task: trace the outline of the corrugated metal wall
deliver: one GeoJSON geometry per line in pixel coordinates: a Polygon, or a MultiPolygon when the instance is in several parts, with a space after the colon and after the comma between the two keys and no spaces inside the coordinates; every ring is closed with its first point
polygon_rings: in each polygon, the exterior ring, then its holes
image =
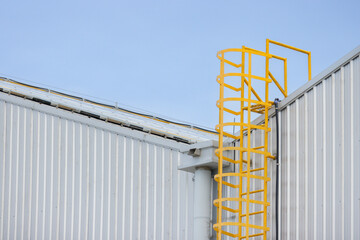
{"type": "Polygon", "coordinates": [[[0,239],[157,239],[191,239],[193,234],[193,187],[192,174],[177,170],[182,155],[179,151],[126,136],[74,120],[63,118],[5,101],[1,99],[0,106],[0,239]]]}
{"type": "Polygon", "coordinates": [[[283,239],[360,239],[360,160],[359,156],[360,146],[360,61],[358,56],[347,61],[305,92],[283,108],[281,112],[281,163],[281,198],[282,208],[281,231],[283,239]]]}

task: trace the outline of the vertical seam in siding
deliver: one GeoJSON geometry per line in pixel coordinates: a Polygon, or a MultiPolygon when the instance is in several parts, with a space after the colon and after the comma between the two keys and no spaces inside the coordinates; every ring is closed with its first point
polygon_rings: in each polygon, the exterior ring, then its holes
{"type": "Polygon", "coordinates": [[[143,142],[141,141],[139,141],[138,146],[139,144],[138,154],[139,162],[139,166],[137,166],[139,172],[138,181],[138,185],[139,189],[137,190],[138,192],[138,201],[137,199],[138,205],[138,210],[137,223],[138,225],[137,232],[138,230],[137,237],[139,240],[141,237],[141,200],[142,200],[141,191],[142,181],[141,183],[142,166],[141,162],[142,156],[142,146],[143,142]]]}
{"type": "Polygon", "coordinates": [[[94,174],[93,189],[94,187],[93,194],[93,207],[92,212],[93,210],[92,219],[92,239],[94,240],[95,238],[95,234],[96,224],[95,226],[96,220],[95,222],[96,216],[96,195],[97,187],[96,189],[97,175],[97,171],[96,173],[97,167],[96,168],[97,162],[96,160],[97,158],[97,140],[96,142],[97,136],[97,129],[94,129],[94,155],[93,153],[94,159],[93,167],[94,165],[94,174]]]}
{"type": "MultiPolygon", "coordinates": [[[[70,238],[71,240],[73,239],[74,229],[74,212],[75,192],[75,161],[76,157],[75,152],[76,151],[75,142],[76,127],[74,122],[72,122],[72,141],[73,145],[72,152],[72,156],[71,160],[72,164],[72,176],[71,189],[72,187],[71,196],[71,214],[70,233],[70,238]]],[[[81,206],[80,204],[79,207],[81,206]]]]}
{"type": "Polygon", "coordinates": [[[29,182],[29,201],[28,208],[29,212],[28,219],[28,225],[27,229],[28,229],[27,239],[30,239],[31,237],[31,220],[32,208],[31,208],[33,192],[32,182],[33,178],[33,160],[34,162],[33,155],[33,149],[34,143],[33,139],[34,135],[34,111],[32,110],[30,110],[30,146],[31,152],[29,157],[30,159],[30,165],[29,169],[30,173],[29,172],[30,177],[29,182]]]}
{"type": "Polygon", "coordinates": [[[344,136],[345,128],[344,124],[345,106],[345,98],[344,94],[345,90],[344,65],[341,68],[341,90],[340,88],[341,92],[340,94],[341,98],[341,106],[340,104],[341,110],[341,139],[341,182],[342,186],[341,195],[341,235],[343,239],[345,236],[345,231],[344,233],[345,225],[344,227],[345,219],[345,215],[344,217],[345,209],[345,174],[344,176],[345,170],[345,164],[344,160],[345,154],[345,134],[344,136]]]}
{"type": "MultiPolygon", "coordinates": [[[[170,189],[169,198],[169,212],[170,210],[169,219],[169,239],[173,239],[172,236],[172,224],[173,218],[172,220],[173,210],[172,206],[173,204],[173,197],[172,180],[172,176],[170,175],[169,182],[170,189]]],[[[169,159],[169,175],[170,173],[171,175],[173,171],[172,169],[173,159],[173,155],[172,150],[169,150],[170,154],[169,159]]]]}
{"type": "MultiPolygon", "coordinates": [[[[323,199],[327,199],[327,188],[326,173],[327,163],[326,154],[328,146],[327,145],[328,139],[327,141],[326,130],[327,125],[326,108],[325,104],[326,102],[326,96],[327,84],[329,80],[324,80],[326,81],[323,81],[323,127],[323,199]]],[[[327,230],[326,232],[327,208],[327,201],[324,201],[323,212],[323,239],[325,240],[326,238],[327,230]]]]}
{"type": "Polygon", "coordinates": [[[148,237],[149,235],[149,184],[150,180],[149,165],[149,144],[147,143],[145,144],[146,148],[146,158],[145,156],[146,162],[146,200],[147,198],[145,209],[145,236],[148,237]]]}
{"type": "Polygon", "coordinates": [[[90,187],[90,144],[90,128],[87,124],[86,129],[86,137],[87,135],[86,144],[86,150],[87,154],[86,165],[86,181],[85,185],[86,191],[86,203],[85,222],[85,239],[88,239],[89,234],[89,224],[90,226],[89,217],[89,205],[90,187]]]}
{"type": "Polygon", "coordinates": [[[24,109],[24,115],[23,120],[24,118],[23,125],[24,128],[23,133],[24,131],[23,140],[24,140],[23,145],[23,163],[22,182],[22,201],[21,226],[20,224],[21,229],[21,233],[20,238],[23,239],[24,239],[24,232],[25,226],[24,228],[25,209],[25,188],[26,164],[26,133],[27,129],[26,125],[27,121],[26,109],[24,109]]]}
{"type": "Polygon", "coordinates": [[[4,238],[4,217],[5,219],[4,212],[4,206],[5,196],[4,198],[5,192],[5,168],[6,144],[6,133],[7,125],[6,116],[7,118],[6,103],[4,102],[2,102],[3,108],[3,114],[2,114],[4,122],[3,129],[3,139],[4,149],[2,154],[3,158],[2,169],[2,182],[1,193],[2,191],[1,198],[1,210],[0,229],[0,238],[4,238]]]}
{"type": "MultiPolygon", "coordinates": [[[[46,220],[45,222],[46,210],[46,184],[47,186],[46,177],[46,173],[47,163],[46,159],[47,151],[46,145],[47,147],[47,142],[48,122],[48,117],[44,114],[44,147],[44,167],[43,172],[44,170],[43,187],[44,191],[43,196],[43,211],[42,222],[43,220],[42,227],[42,239],[46,239],[45,236],[45,226],[46,220]]],[[[51,238],[52,220],[52,201],[53,189],[52,180],[50,187],[50,196],[51,200],[50,205],[50,220],[51,226],[50,224],[49,238],[51,238]]],[[[51,117],[51,125],[52,123],[51,129],[52,131],[53,132],[54,123],[53,122],[53,117],[51,117]]],[[[53,139],[54,134],[52,133],[51,135],[52,141],[53,139]]],[[[50,150],[53,150],[52,146],[50,150]]],[[[38,157],[39,155],[40,157],[40,151],[39,153],[38,157]]],[[[50,165],[53,166],[53,163],[50,165]]],[[[36,213],[39,214],[39,213],[40,212],[36,213]]],[[[40,140],[39,143],[40,145],[40,140]]],[[[54,144],[49,144],[52,145],[54,144]]],[[[52,151],[51,154],[53,153],[52,151]]],[[[40,160],[39,163],[40,165],[40,160]]]]}
{"type": "Polygon", "coordinates": [[[317,231],[317,183],[317,150],[317,113],[317,88],[319,87],[315,86],[313,92],[314,90],[314,100],[313,104],[314,108],[314,120],[313,124],[314,136],[314,149],[313,154],[314,154],[313,158],[314,166],[313,177],[314,175],[314,210],[313,214],[314,220],[314,227],[313,239],[316,239],[317,231]]]}
{"type": "Polygon", "coordinates": [[[308,168],[309,166],[308,147],[308,134],[309,136],[308,130],[309,132],[308,119],[309,116],[308,111],[309,110],[308,103],[308,92],[304,94],[304,103],[305,107],[304,118],[305,119],[304,126],[305,141],[304,145],[305,149],[305,175],[305,179],[304,184],[305,182],[305,216],[305,239],[308,239],[308,224],[309,208],[308,203],[309,195],[308,190],[309,192],[308,182],[309,172],[308,168]]]}
{"type": "Polygon", "coordinates": [[[335,186],[336,182],[335,167],[336,167],[335,163],[336,159],[335,152],[335,75],[333,72],[332,77],[332,107],[332,127],[333,131],[332,140],[332,176],[333,174],[332,183],[332,187],[331,185],[332,191],[332,236],[333,234],[332,239],[336,240],[335,239],[335,192],[335,186]]]}
{"type": "Polygon", "coordinates": [[[153,235],[155,239],[156,237],[156,223],[157,223],[156,219],[157,207],[157,185],[156,181],[157,171],[157,163],[156,159],[157,155],[157,148],[158,147],[154,146],[154,209],[153,214],[154,214],[153,218],[154,226],[154,231],[153,235]]]}
{"type": "Polygon", "coordinates": [[[0,230],[0,236],[1,238],[5,238],[4,235],[4,224],[5,216],[4,212],[5,200],[5,171],[6,163],[5,159],[6,155],[6,141],[7,131],[6,133],[7,125],[7,105],[5,101],[2,103],[4,109],[3,114],[4,125],[3,140],[4,147],[3,156],[2,178],[2,185],[1,192],[2,190],[1,209],[1,216],[0,223],[1,221],[0,230]]]}
{"type": "MultiPolygon", "coordinates": [[[[58,173],[57,178],[58,176],[57,188],[58,192],[57,201],[57,212],[56,217],[57,215],[56,230],[56,239],[58,240],[59,238],[60,217],[60,190],[61,186],[60,182],[61,178],[61,139],[62,132],[61,123],[62,119],[60,118],[58,123],[59,127],[58,144],[59,145],[58,148],[59,149],[58,154],[58,159],[57,157],[58,163],[58,173]]],[[[44,229],[45,227],[45,218],[44,220],[44,229]]],[[[46,172],[46,168],[44,168],[45,173],[46,172]]],[[[44,201],[44,206],[45,204],[45,199],[44,201]]],[[[43,188],[46,189],[46,188],[47,187],[43,188]]],[[[44,215],[45,217],[45,214],[44,215]]]]}
{"type": "Polygon", "coordinates": [[[126,207],[125,205],[126,197],[125,199],[126,193],[126,144],[127,146],[125,137],[124,139],[123,144],[124,151],[123,154],[123,190],[122,197],[123,195],[122,202],[122,238],[120,239],[125,239],[125,211],[126,207]]]}
{"type": "Polygon", "coordinates": [[[82,156],[83,150],[83,129],[82,124],[79,124],[79,186],[78,192],[79,190],[79,202],[78,200],[79,205],[78,206],[79,210],[78,215],[79,213],[78,222],[78,239],[81,239],[81,227],[82,221],[81,223],[82,216],[81,218],[82,210],[81,212],[82,206],[82,168],[83,164],[82,162],[83,154],[82,156]]]}
{"type": "MultiPolygon", "coordinates": [[[[112,148],[111,149],[112,144],[111,133],[109,133],[108,136],[109,136],[108,141],[108,160],[107,158],[108,164],[108,206],[107,213],[108,217],[107,222],[107,239],[110,240],[110,228],[111,222],[110,223],[111,208],[110,210],[111,202],[111,187],[112,183],[111,178],[112,174],[111,173],[111,162],[112,156],[111,158],[112,148]]],[[[116,214],[116,211],[115,212],[116,214]]]]}
{"type": "Polygon", "coordinates": [[[34,128],[34,117],[33,119],[34,112],[32,109],[30,112],[30,128],[31,126],[30,133],[30,154],[29,158],[30,164],[30,170],[29,189],[29,195],[30,193],[28,207],[29,212],[28,223],[28,234],[27,239],[31,239],[31,225],[32,205],[32,201],[33,191],[32,187],[33,173],[33,151],[34,151],[33,147],[34,143],[33,144],[34,128]]]}
{"type": "Polygon", "coordinates": [[[17,128],[16,155],[16,161],[15,180],[15,199],[14,203],[15,209],[14,224],[13,229],[14,227],[14,239],[17,239],[17,232],[18,232],[17,228],[18,208],[18,199],[19,181],[18,183],[19,177],[19,161],[20,155],[19,157],[20,145],[20,108],[21,107],[17,106],[17,124],[16,128],[17,128]]]}
{"type": "Polygon", "coordinates": [[[10,230],[10,219],[11,213],[10,215],[11,203],[11,192],[12,174],[12,150],[13,146],[12,142],[13,136],[13,107],[14,106],[10,105],[10,121],[9,126],[10,130],[9,143],[9,157],[10,161],[9,166],[9,186],[8,205],[7,228],[7,239],[9,240],[10,238],[9,234],[10,230]]]}
{"type": "Polygon", "coordinates": [[[282,227],[282,200],[282,189],[281,185],[282,181],[282,133],[282,111],[279,111],[279,117],[278,115],[279,122],[278,127],[279,125],[279,142],[278,140],[279,147],[278,145],[279,149],[278,156],[276,156],[280,159],[279,174],[279,183],[280,185],[278,189],[279,191],[279,196],[278,201],[279,206],[278,213],[279,221],[278,219],[279,226],[277,226],[278,228],[278,232],[279,240],[283,239],[282,238],[282,233],[281,235],[282,227]]]}
{"type": "Polygon", "coordinates": [[[131,143],[130,148],[130,204],[129,208],[130,212],[129,225],[129,235],[132,239],[133,227],[133,213],[134,189],[133,190],[134,186],[134,140],[132,139],[130,139],[131,143]]]}
{"type": "Polygon", "coordinates": [[[164,159],[165,157],[164,150],[162,147],[161,154],[162,171],[161,176],[162,176],[161,181],[161,200],[162,204],[161,209],[161,239],[164,240],[164,222],[165,214],[164,210],[165,200],[165,190],[164,192],[165,186],[165,171],[166,171],[165,167],[165,163],[164,159]]]}
{"type": "MultiPolygon", "coordinates": [[[[187,240],[188,238],[188,229],[190,226],[189,227],[188,215],[189,207],[189,203],[188,198],[189,200],[188,194],[189,196],[188,191],[186,191],[185,196],[185,200],[186,198],[185,203],[186,201],[185,206],[185,227],[186,225],[185,230],[185,239],[187,240]]],[[[185,176],[185,183],[186,189],[188,189],[189,185],[189,178],[186,173],[185,176]]]]}
{"type": "MultiPolygon", "coordinates": [[[[181,173],[179,170],[177,173],[177,205],[177,214],[178,218],[177,223],[177,239],[180,240],[180,208],[180,185],[181,173]]],[[[178,167],[180,163],[180,153],[178,153],[177,164],[178,167]]]]}
{"type": "Polygon", "coordinates": [[[68,171],[68,134],[69,129],[68,126],[68,122],[67,120],[63,120],[65,121],[65,135],[64,140],[65,144],[64,149],[65,147],[64,162],[64,206],[63,213],[64,211],[63,228],[63,234],[64,240],[65,240],[66,236],[66,229],[67,209],[67,193],[68,171]]]}
{"type": "Polygon", "coordinates": [[[100,221],[99,225],[99,238],[103,238],[103,230],[104,212],[104,175],[105,169],[104,171],[104,166],[105,156],[104,158],[105,152],[105,148],[104,143],[105,139],[104,135],[104,131],[101,130],[101,157],[100,162],[101,160],[101,187],[100,206],[100,215],[98,220],[100,221]]]}
{"type": "Polygon", "coordinates": [[[350,189],[351,201],[350,199],[351,204],[350,209],[350,221],[351,227],[350,225],[351,233],[351,239],[353,240],[354,238],[354,90],[353,83],[354,79],[353,72],[353,60],[351,60],[350,63],[350,126],[350,150],[351,148],[350,159],[351,168],[350,175],[350,185],[351,183],[350,189]]]}
{"type": "Polygon", "coordinates": [[[290,239],[290,216],[291,212],[290,203],[290,191],[291,187],[290,176],[290,161],[291,163],[290,154],[290,131],[290,123],[291,125],[290,116],[290,105],[288,105],[287,108],[287,124],[287,154],[288,158],[287,159],[287,188],[288,186],[287,193],[287,239],[290,239]]]}
{"type": "Polygon", "coordinates": [[[114,240],[117,239],[118,239],[118,230],[117,232],[118,226],[118,190],[119,174],[118,169],[119,171],[119,137],[117,134],[116,138],[115,147],[115,185],[115,214],[114,233],[114,240]]]}
{"type": "Polygon", "coordinates": [[[297,99],[295,103],[296,109],[296,161],[296,202],[296,240],[299,240],[299,219],[300,211],[299,206],[300,208],[299,197],[299,190],[300,192],[299,185],[299,139],[299,99],[297,99]]]}

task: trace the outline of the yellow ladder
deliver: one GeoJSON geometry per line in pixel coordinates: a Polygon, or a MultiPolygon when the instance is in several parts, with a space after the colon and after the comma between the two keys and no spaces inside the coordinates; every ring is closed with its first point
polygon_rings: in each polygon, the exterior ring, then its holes
{"type": "Polygon", "coordinates": [[[215,152],[218,157],[218,173],[213,177],[218,183],[218,198],[213,202],[217,209],[217,222],[213,226],[219,240],[225,235],[237,239],[248,239],[254,237],[261,237],[265,240],[270,229],[267,225],[267,208],[270,204],[267,200],[267,183],[271,180],[268,176],[268,158],[275,159],[268,150],[268,135],[271,130],[268,126],[269,110],[273,104],[269,99],[269,84],[274,82],[284,96],[287,97],[287,59],[274,55],[269,54],[269,43],[274,44],[308,54],[309,81],[311,77],[310,56],[309,52],[267,39],[266,44],[266,53],[246,47],[222,50],[218,52],[217,56],[220,61],[220,75],[216,78],[220,86],[220,95],[217,105],[219,109],[219,124],[215,127],[219,134],[219,147],[215,152]],[[282,87],[269,70],[269,61],[272,58],[284,61],[284,82],[282,87]],[[262,57],[265,61],[265,76],[252,75],[252,56],[262,57]],[[264,124],[257,125],[251,124],[254,115],[264,114],[264,124]],[[234,164],[235,172],[223,172],[223,160],[234,164]],[[264,137],[259,141],[252,141],[252,130],[262,131],[264,137]],[[227,56],[237,54],[241,57],[240,65],[230,60],[227,56]],[[225,115],[239,117],[239,122],[226,121],[225,115]],[[238,78],[239,87],[226,80],[230,78],[238,78]],[[237,135],[228,131],[228,127],[237,127],[239,130],[237,135]],[[225,138],[232,139],[231,143],[238,142],[237,146],[224,143],[225,138]],[[231,72],[224,71],[230,66],[241,71],[231,72]],[[233,109],[229,103],[239,103],[239,109],[233,109]],[[260,89],[254,89],[260,85],[255,82],[261,82],[264,87],[260,89]],[[228,92],[235,93],[235,96],[225,96],[228,92]],[[235,150],[236,154],[232,154],[235,150]]]}

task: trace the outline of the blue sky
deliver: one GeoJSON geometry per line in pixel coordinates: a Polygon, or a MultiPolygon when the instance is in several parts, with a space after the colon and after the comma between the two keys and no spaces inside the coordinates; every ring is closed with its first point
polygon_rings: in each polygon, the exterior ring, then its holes
{"type": "MultiPolygon", "coordinates": [[[[213,128],[218,120],[218,112],[215,103],[218,98],[218,85],[215,80],[219,72],[219,63],[215,53],[221,49],[246,46],[265,51],[265,39],[268,38],[295,46],[312,52],[313,76],[319,73],[337,60],[360,44],[360,1],[263,1],[221,0],[177,1],[63,1],[59,2],[51,1],[3,1],[1,5],[0,23],[1,35],[0,54],[0,75],[13,77],[18,80],[26,82],[31,81],[116,102],[121,106],[129,106],[177,119],[213,128]]],[[[299,55],[289,66],[289,89],[294,90],[306,82],[306,71],[304,56],[299,55]]],[[[279,50],[277,54],[287,56],[288,52],[279,50]]]]}

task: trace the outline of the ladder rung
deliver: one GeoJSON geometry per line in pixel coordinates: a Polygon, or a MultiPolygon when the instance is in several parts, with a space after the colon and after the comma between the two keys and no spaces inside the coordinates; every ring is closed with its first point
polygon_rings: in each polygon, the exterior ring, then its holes
{"type": "MultiPolygon", "coordinates": [[[[262,192],[265,190],[263,189],[259,189],[261,190],[250,191],[249,194],[252,194],[262,192]]],[[[242,196],[248,194],[245,192],[241,194],[242,196]]]]}
{"type": "MultiPolygon", "coordinates": [[[[263,211],[257,211],[259,212],[255,212],[249,213],[250,217],[252,215],[262,214],[265,212],[263,211]]],[[[243,214],[239,217],[245,217],[246,215],[247,214],[243,214]]]]}
{"type": "MultiPolygon", "coordinates": [[[[239,237],[239,234],[235,234],[228,232],[224,230],[220,231],[222,232],[222,234],[229,236],[233,238],[239,237]]],[[[218,229],[217,232],[219,231],[218,229]]]]}
{"type": "MultiPolygon", "coordinates": [[[[253,169],[250,169],[250,172],[259,171],[264,170],[264,168],[257,168],[253,169]]],[[[242,173],[247,173],[247,171],[243,171],[242,173]]]]}
{"type": "Polygon", "coordinates": [[[259,146],[257,147],[252,148],[254,149],[261,149],[265,147],[263,146],[259,146]]]}
{"type": "MultiPolygon", "coordinates": [[[[247,236],[250,237],[254,237],[264,235],[264,233],[256,233],[258,234],[254,234],[247,236]]],[[[245,236],[241,236],[240,239],[245,239],[248,237],[245,236]]]]}
{"type": "Polygon", "coordinates": [[[232,184],[223,180],[222,183],[227,186],[234,188],[238,188],[241,186],[239,185],[232,184]]]}
{"type": "Polygon", "coordinates": [[[224,111],[225,111],[231,114],[238,116],[241,114],[241,111],[237,112],[228,108],[224,107],[224,111]]]}
{"type": "MultiPolygon", "coordinates": [[[[260,108],[258,109],[259,108],[253,109],[251,107],[250,111],[252,112],[256,112],[256,113],[260,112],[263,113],[264,111],[265,110],[260,108]]],[[[246,111],[249,109],[246,107],[244,107],[243,110],[246,111]]],[[[240,112],[237,114],[240,115],[240,112]]],[[[234,114],[235,116],[235,113],[231,113],[234,114]]]]}
{"type": "Polygon", "coordinates": [[[222,206],[222,209],[226,211],[228,211],[234,213],[238,213],[239,211],[239,209],[234,209],[224,206],[222,206]]]}
{"type": "Polygon", "coordinates": [[[241,91],[242,88],[240,87],[241,88],[237,88],[228,84],[224,83],[224,86],[237,92],[241,91]]]}

